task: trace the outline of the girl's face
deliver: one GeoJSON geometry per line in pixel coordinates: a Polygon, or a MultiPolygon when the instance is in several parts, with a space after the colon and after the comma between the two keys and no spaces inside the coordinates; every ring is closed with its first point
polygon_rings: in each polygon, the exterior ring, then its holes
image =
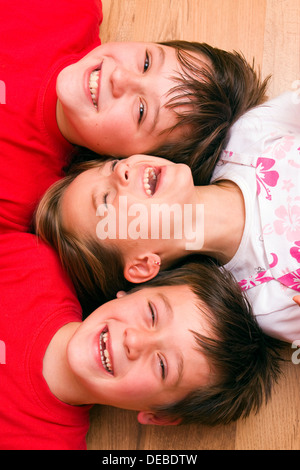
{"type": "Polygon", "coordinates": [[[166,104],[172,96],[168,94],[175,84],[173,77],[178,74],[180,68],[173,48],[150,43],[107,43],[96,48],[79,61],[63,69],[57,80],[57,121],[62,134],[72,143],[86,147],[100,154],[113,155],[120,157],[138,153],[147,153],[161,144],[181,136],[183,130],[161,135],[159,134],[176,123],[176,117],[174,111],[166,108],[166,104]]]}
{"type": "Polygon", "coordinates": [[[66,188],[61,203],[61,212],[63,227],[80,237],[88,237],[103,243],[114,243],[118,239],[117,246],[125,256],[130,256],[129,249],[136,250],[135,243],[131,244],[127,241],[138,240],[140,246],[163,250],[165,245],[176,238],[176,234],[181,227],[184,212],[187,204],[191,205],[195,200],[195,189],[190,168],[186,165],[173,163],[165,159],[144,155],[135,155],[123,160],[108,161],[82,173],[66,188]]]}
{"type": "Polygon", "coordinates": [[[206,317],[199,312],[197,298],[186,285],[147,288],[121,297],[101,306],[82,323],[70,340],[67,351],[68,363],[83,391],[83,403],[97,403],[135,410],[150,410],[156,405],[162,405],[181,399],[194,389],[207,385],[212,379],[211,372],[207,360],[197,348],[193,331],[208,335],[208,328],[206,317]]]}

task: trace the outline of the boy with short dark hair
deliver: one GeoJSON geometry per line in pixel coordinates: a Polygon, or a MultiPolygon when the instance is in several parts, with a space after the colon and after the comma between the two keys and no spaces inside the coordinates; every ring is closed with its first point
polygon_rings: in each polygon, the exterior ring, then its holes
{"type": "MultiPolygon", "coordinates": [[[[261,82],[251,66],[239,55],[219,50],[206,45],[191,43],[109,43],[99,46],[99,25],[102,19],[101,0],[85,0],[41,2],[41,0],[15,1],[2,0],[1,5],[1,80],[6,86],[6,103],[0,107],[1,176],[0,185],[0,228],[7,231],[6,223],[2,224],[3,219],[10,222],[10,230],[27,230],[36,204],[47,188],[62,176],[62,170],[76,156],[79,144],[96,152],[96,157],[111,154],[121,158],[136,153],[156,154],[187,163],[196,171],[199,184],[207,184],[228,129],[241,113],[264,100],[266,82],[261,82]],[[14,213],[15,206],[19,211],[19,216],[14,213]]],[[[91,158],[84,149],[76,158],[91,158]]]]}
{"type": "Polygon", "coordinates": [[[138,411],[138,421],[147,424],[177,424],[181,422],[227,423],[258,409],[264,398],[269,396],[272,384],[279,372],[279,343],[263,334],[252,315],[249,307],[229,274],[220,274],[216,266],[204,264],[199,270],[192,264],[158,278],[127,295],[119,293],[118,298],[101,306],[82,323],[80,305],[55,253],[31,234],[15,233],[1,234],[1,262],[0,293],[2,312],[0,319],[1,340],[6,346],[6,363],[1,365],[0,445],[2,449],[84,449],[90,405],[94,403],[105,404],[138,411]]]}

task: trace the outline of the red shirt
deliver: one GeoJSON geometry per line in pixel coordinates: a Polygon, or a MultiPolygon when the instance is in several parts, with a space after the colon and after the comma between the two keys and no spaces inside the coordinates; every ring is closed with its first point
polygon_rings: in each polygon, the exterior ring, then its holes
{"type": "Polygon", "coordinates": [[[37,203],[41,196],[50,185],[62,176],[62,169],[68,160],[73,148],[61,135],[56,122],[56,93],[55,89],[57,74],[67,65],[76,61],[100,44],[99,33],[99,26],[102,19],[102,9],[101,0],[54,0],[50,1],[32,0],[1,0],[0,51],[0,79],[1,83],[0,120],[0,233],[12,229],[27,230],[37,203]]]}
{"type": "Polygon", "coordinates": [[[0,50],[0,78],[1,84],[0,107],[0,329],[0,449],[86,449],[85,437],[89,424],[89,407],[70,406],[61,402],[50,391],[42,375],[43,358],[47,347],[55,332],[68,322],[81,321],[81,309],[72,285],[63,270],[56,254],[33,235],[27,233],[35,207],[42,194],[51,184],[62,176],[62,168],[68,160],[72,147],[60,134],[55,118],[56,100],[55,83],[59,71],[68,64],[77,60],[99,44],[99,25],[102,19],[101,0],[54,0],[50,1],[32,0],[1,0],[0,50]]]}
{"type": "Polygon", "coordinates": [[[63,271],[57,256],[51,248],[41,242],[34,235],[15,232],[0,235],[0,303],[1,307],[0,324],[0,339],[5,348],[5,362],[3,355],[0,361],[0,449],[86,449],[85,437],[89,426],[89,406],[80,407],[67,405],[56,398],[50,391],[42,375],[43,358],[48,344],[57,330],[67,323],[81,321],[81,308],[74,293],[73,287],[63,271]]]}

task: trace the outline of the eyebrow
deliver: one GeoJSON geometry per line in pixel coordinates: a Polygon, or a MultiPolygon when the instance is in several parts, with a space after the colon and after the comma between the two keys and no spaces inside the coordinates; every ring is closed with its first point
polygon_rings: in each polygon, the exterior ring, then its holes
{"type": "Polygon", "coordinates": [[[158,292],[158,297],[163,301],[167,315],[168,315],[169,321],[174,319],[174,313],[170,303],[169,300],[166,295],[161,292],[159,294],[158,292]]]}
{"type": "MultiPolygon", "coordinates": [[[[181,379],[183,374],[184,364],[183,356],[179,353],[177,354],[176,355],[176,359],[178,367],[177,368],[177,372],[175,376],[171,381],[170,385],[175,388],[176,387],[177,387],[181,379]]],[[[174,316],[174,313],[170,303],[168,299],[163,293],[159,293],[158,296],[160,297],[164,304],[165,308],[169,321],[173,320],[174,316]]]]}
{"type": "MultiPolygon", "coordinates": [[[[160,110],[161,108],[160,103],[158,103],[155,108],[152,125],[151,126],[149,130],[149,134],[152,134],[154,131],[157,125],[159,118],[160,110]]],[[[159,62],[157,68],[158,69],[162,68],[165,62],[165,57],[166,55],[164,50],[160,45],[156,45],[156,50],[158,50],[158,60],[159,62]]]]}

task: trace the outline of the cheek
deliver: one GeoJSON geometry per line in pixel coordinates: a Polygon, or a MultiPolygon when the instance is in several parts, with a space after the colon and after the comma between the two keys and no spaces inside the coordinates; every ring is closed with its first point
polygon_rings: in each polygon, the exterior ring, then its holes
{"type": "Polygon", "coordinates": [[[149,400],[149,396],[152,396],[154,392],[152,383],[150,379],[140,370],[137,374],[136,371],[131,371],[130,375],[122,386],[122,393],[126,401],[130,402],[133,404],[138,401],[139,402],[146,402],[149,400]]]}
{"type": "Polygon", "coordinates": [[[135,138],[134,133],[131,126],[125,123],[121,119],[121,122],[117,122],[114,120],[110,120],[112,121],[107,121],[101,129],[101,135],[99,147],[103,147],[103,153],[106,153],[120,157],[127,157],[134,153],[136,148],[138,148],[138,143],[135,138]]]}
{"type": "Polygon", "coordinates": [[[119,105],[115,104],[114,106],[106,110],[104,109],[99,121],[99,127],[102,133],[102,137],[107,140],[110,139],[112,143],[130,139],[133,133],[132,126],[130,120],[129,112],[125,110],[123,105],[119,105]]]}

